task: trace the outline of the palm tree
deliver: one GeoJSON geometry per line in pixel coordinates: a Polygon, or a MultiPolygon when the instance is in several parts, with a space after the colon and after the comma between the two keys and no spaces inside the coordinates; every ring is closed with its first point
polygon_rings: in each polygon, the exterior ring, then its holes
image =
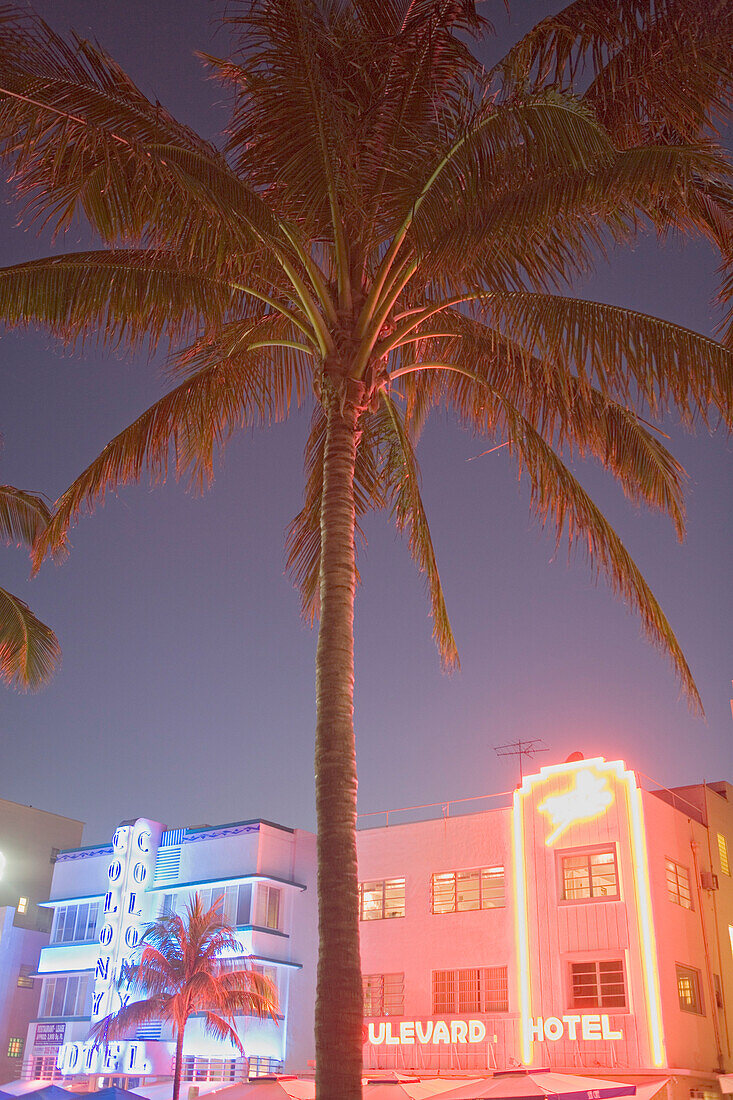
{"type": "MultiPolygon", "coordinates": [[[[36,617],[27,604],[5,589],[0,588],[0,678],[8,684],[24,689],[36,690],[48,682],[59,663],[61,655],[60,645],[53,630],[36,617]]],[[[51,511],[41,495],[0,484],[0,538],[8,545],[32,547],[51,519],[51,511]]]]}
{"type": "Polygon", "coordinates": [[[270,980],[247,966],[235,967],[235,956],[242,951],[234,929],[221,913],[221,898],[206,910],[199,894],[195,893],[186,908],[184,917],[174,914],[162,917],[148,925],[139,945],[139,958],[124,969],[119,981],[133,994],[143,995],[93,1025],[89,1035],[100,1043],[127,1036],[144,1023],[161,1020],[171,1024],[176,1044],[172,1100],[179,1098],[185,1028],[194,1013],[202,1013],[204,1032],[233,1045],[242,1055],[244,1051],[236,1026],[236,1016],[247,1015],[276,1020],[278,1009],[277,994],[270,980]]]}
{"type": "Polygon", "coordinates": [[[422,499],[415,445],[432,407],[443,406],[467,429],[508,442],[540,521],[586,553],[592,566],[637,613],[650,640],[668,655],[693,706],[701,706],[694,682],[673,632],[632,558],[560,454],[594,458],[615,476],[629,499],[669,514],[680,537],[684,531],[683,472],[649,423],[674,407],[684,423],[720,416],[733,423],[733,336],[722,345],[659,319],[571,296],[573,281],[644,228],[706,235],[723,255],[722,303],[733,297],[730,168],[715,139],[715,120],[729,109],[733,71],[733,7],[725,0],[579,0],[523,38],[501,63],[486,72],[467,45],[489,30],[471,0],[233,0],[225,8],[231,55],[203,59],[231,97],[230,123],[221,147],[201,138],[147,97],[100,46],[75,38],[65,40],[25,10],[4,9],[0,26],[0,141],[27,218],[62,230],[80,215],[101,241],[101,250],[62,255],[0,270],[0,316],[12,325],[42,324],[64,340],[155,347],[164,334],[172,343],[169,392],[111,441],[61,498],[37,556],[56,544],[73,521],[122,483],[166,476],[169,460],[198,487],[212,478],[215,454],[235,430],[286,418],[294,405],[312,406],[304,506],[290,528],[287,557],[309,617],[318,614],[316,768],[320,916],[316,1046],[318,1100],[356,1100],[360,1093],[362,1011],[355,832],[357,782],[353,730],[355,542],[368,511],[385,508],[403,532],[427,584],[438,648],[447,668],[458,661],[422,499]]]}

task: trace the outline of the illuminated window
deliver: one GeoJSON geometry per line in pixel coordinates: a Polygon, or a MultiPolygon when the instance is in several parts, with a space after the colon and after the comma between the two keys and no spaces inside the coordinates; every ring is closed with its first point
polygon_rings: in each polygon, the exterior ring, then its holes
{"type": "Polygon", "coordinates": [[[726,875],[730,876],[731,874],[728,850],[726,837],[718,832],[717,837],[721,871],[726,875]]]}
{"type": "Polygon", "coordinates": [[[504,867],[494,867],[465,871],[454,871],[435,874],[432,877],[432,912],[436,914],[504,907],[505,901],[504,867]]]}
{"type": "Polygon", "coordinates": [[[258,927],[271,929],[275,930],[279,928],[281,890],[263,883],[258,883],[257,887],[254,919],[253,924],[258,927]]]}
{"type": "Polygon", "coordinates": [[[13,1037],[9,1039],[7,1054],[8,1058],[18,1058],[22,1056],[24,1044],[24,1038],[13,1037]]]}
{"type": "Polygon", "coordinates": [[[560,855],[562,872],[562,900],[568,901],[614,899],[619,897],[618,878],[615,850],[614,848],[597,851],[560,855]]]}
{"type": "Polygon", "coordinates": [[[693,968],[677,964],[676,969],[679,1004],[681,1010],[695,1014],[704,1015],[704,1010],[701,992],[700,972],[693,968]]]}
{"type": "Polygon", "coordinates": [[[89,1016],[91,1011],[92,985],[89,975],[56,977],[44,980],[39,1017],[82,1017],[89,1016]]]}
{"type": "Polygon", "coordinates": [[[493,1013],[508,1011],[508,979],[506,967],[487,967],[433,972],[433,1014],[493,1013]]]}
{"type": "Polygon", "coordinates": [[[20,966],[18,979],[17,980],[17,986],[23,988],[34,988],[34,978],[31,976],[34,972],[34,967],[30,965],[24,964],[20,966]]]}
{"type": "Polygon", "coordinates": [[[100,906],[97,900],[89,902],[56,907],[51,937],[51,942],[58,943],[81,942],[90,942],[96,938],[97,925],[100,906]]]}
{"type": "Polygon", "coordinates": [[[687,869],[668,857],[665,862],[667,887],[669,899],[674,903],[684,908],[693,909],[691,895],[689,873],[687,869]]]}
{"type": "Polygon", "coordinates": [[[18,914],[26,914],[28,907],[28,897],[20,897],[18,902],[17,909],[18,914]]]}
{"type": "Polygon", "coordinates": [[[367,920],[386,919],[405,916],[405,878],[382,880],[363,882],[359,884],[359,906],[360,920],[367,920]]]}
{"type": "Polygon", "coordinates": [[[623,963],[621,959],[575,962],[570,964],[571,976],[571,1004],[573,1008],[595,1008],[626,1009],[626,1003],[624,973],[623,963]]]}
{"type": "Polygon", "coordinates": [[[404,1011],[404,973],[394,973],[392,974],[381,974],[363,975],[364,1017],[373,1017],[403,1015],[404,1011]]]}

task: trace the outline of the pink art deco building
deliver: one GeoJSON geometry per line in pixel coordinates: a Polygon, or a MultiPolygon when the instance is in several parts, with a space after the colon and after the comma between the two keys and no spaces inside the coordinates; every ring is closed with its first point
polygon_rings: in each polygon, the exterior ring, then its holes
{"type": "Polygon", "coordinates": [[[365,1062],[371,1068],[485,1073],[523,1066],[634,1081],[645,1100],[658,1094],[678,1100],[720,1096],[730,1071],[733,1000],[733,882],[728,848],[733,832],[733,787],[726,783],[649,792],[621,762],[576,759],[527,777],[504,807],[484,812],[363,830],[359,835],[362,966],[365,977],[365,1062]]]}

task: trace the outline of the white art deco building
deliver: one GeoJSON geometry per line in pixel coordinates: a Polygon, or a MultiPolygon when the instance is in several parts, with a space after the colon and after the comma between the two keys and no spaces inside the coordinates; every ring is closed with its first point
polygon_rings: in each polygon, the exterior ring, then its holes
{"type": "Polygon", "coordinates": [[[315,836],[261,820],[169,831],[154,821],[139,819],[119,826],[110,844],[64,851],[57,856],[50,905],[54,911],[50,942],[41,952],[37,973],[43,982],[38,1019],[30,1026],[26,1048],[26,1075],[32,1078],[65,1077],[66,1083],[87,1082],[90,1078],[123,1079],[128,1088],[147,1078],[170,1075],[173,1036],[158,1023],[142,1028],[131,1039],[96,1048],[88,1040],[90,1024],[116,1010],[127,994],[117,981],[123,962],[133,954],[146,924],[160,915],[183,910],[195,891],[207,902],[223,897],[224,913],[235,927],[242,955],[274,981],[279,994],[280,1018],[277,1022],[243,1018],[238,1023],[247,1059],[241,1059],[236,1049],[204,1034],[200,1019],[193,1017],[186,1030],[184,1074],[188,1080],[233,1081],[249,1074],[278,1071],[287,1062],[289,1068],[305,1071],[312,1054],[312,1026],[303,1028],[302,1020],[312,1020],[314,993],[314,945],[316,938],[315,836]]]}

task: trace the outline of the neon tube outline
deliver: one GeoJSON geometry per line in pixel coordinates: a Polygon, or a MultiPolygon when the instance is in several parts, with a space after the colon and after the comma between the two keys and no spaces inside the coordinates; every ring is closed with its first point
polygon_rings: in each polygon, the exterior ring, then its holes
{"type": "MultiPolygon", "coordinates": [[[[643,804],[634,772],[627,770],[624,761],[609,762],[599,757],[592,759],[542,767],[537,775],[524,777],[521,787],[514,792],[512,826],[513,835],[518,977],[518,994],[520,1013],[520,1047],[523,1064],[530,1065],[533,1058],[533,1041],[530,1037],[528,1024],[531,1019],[531,977],[526,885],[526,861],[522,799],[537,784],[552,775],[577,771],[583,768],[594,768],[598,771],[615,774],[626,790],[630,827],[630,843],[637,908],[637,916],[648,1035],[653,1066],[660,1068],[666,1066],[666,1056],[655,936],[653,922],[648,858],[644,828],[643,804]]],[[[597,815],[607,812],[608,806],[597,815]]]]}

